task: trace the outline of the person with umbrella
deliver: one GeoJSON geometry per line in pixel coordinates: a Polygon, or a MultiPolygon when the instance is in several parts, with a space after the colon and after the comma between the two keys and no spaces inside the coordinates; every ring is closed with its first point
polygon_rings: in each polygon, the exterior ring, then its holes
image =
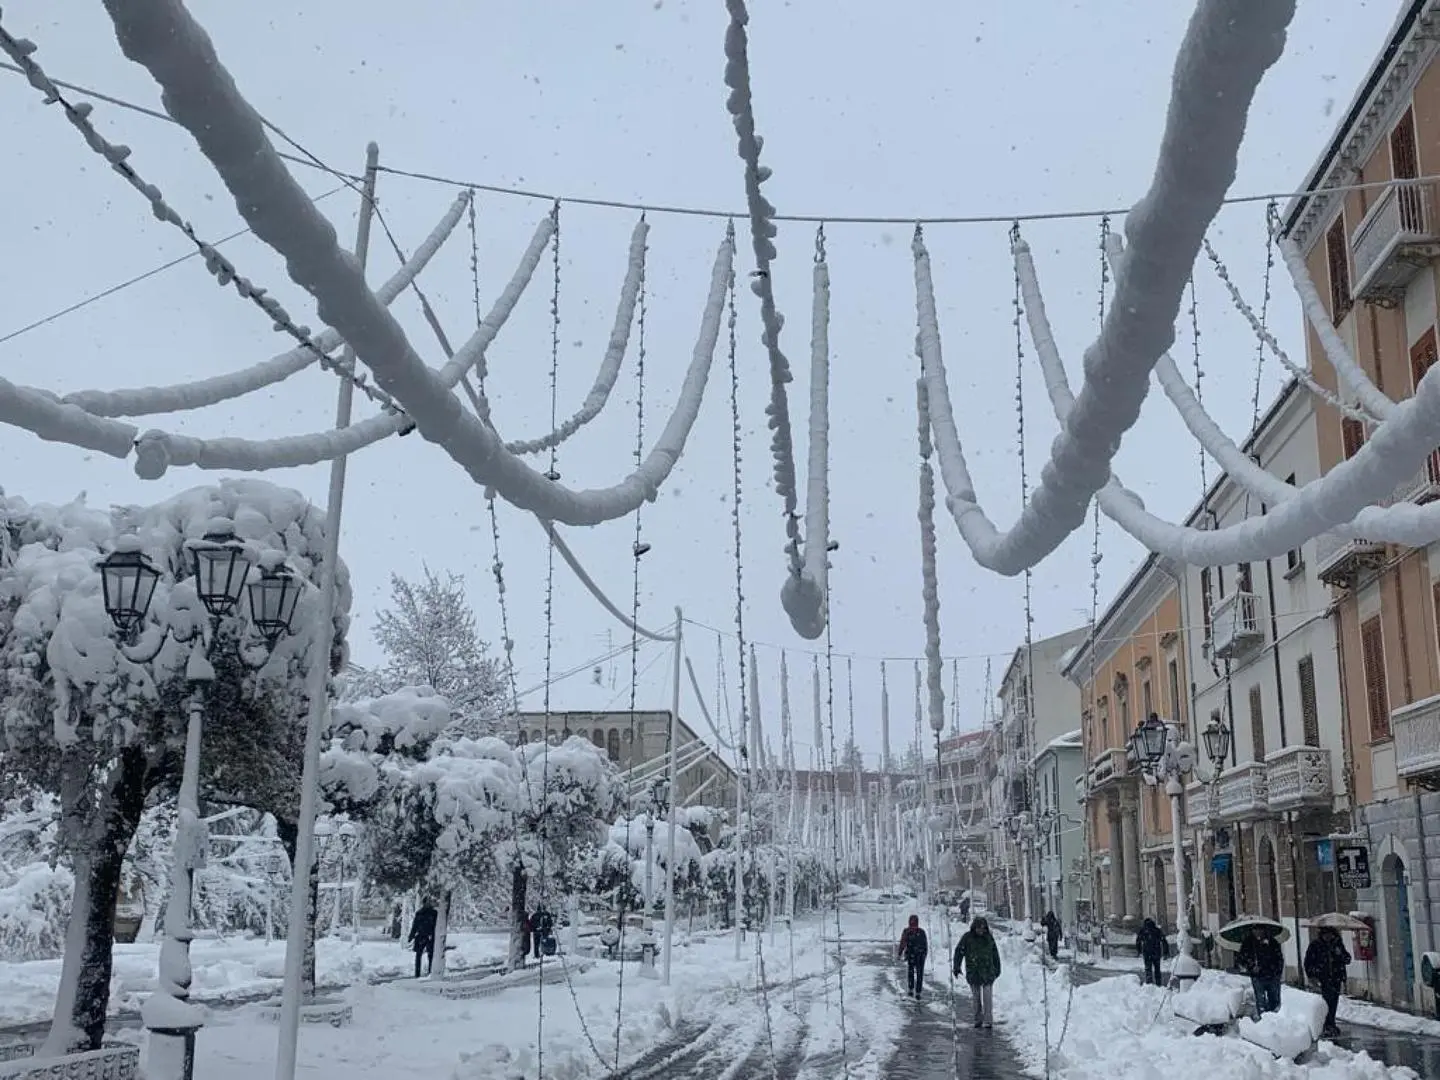
{"type": "Polygon", "coordinates": [[[1347,969],[1351,959],[1337,928],[1317,921],[1318,933],[1307,948],[1304,960],[1305,975],[1318,985],[1327,1008],[1327,1013],[1322,1036],[1332,1038],[1339,1034],[1336,1018],[1338,1003],[1347,975],[1347,969]]]}
{"type": "Polygon", "coordinates": [[[1237,956],[1237,967],[1251,978],[1258,1016],[1279,1010],[1285,963],[1284,954],[1273,925],[1266,922],[1252,922],[1246,931],[1237,956]]]}

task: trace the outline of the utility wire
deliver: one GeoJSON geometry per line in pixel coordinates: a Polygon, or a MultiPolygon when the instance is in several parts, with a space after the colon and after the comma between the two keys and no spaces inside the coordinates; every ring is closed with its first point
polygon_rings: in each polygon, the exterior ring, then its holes
{"type": "MultiPolygon", "coordinates": [[[[677,204],[652,203],[594,196],[567,195],[465,179],[425,171],[380,165],[378,171],[413,180],[548,202],[682,216],[729,219],[746,216],[743,212],[677,204]]],[[[945,215],[773,214],[773,220],[796,223],[858,225],[973,225],[1039,221],[1096,219],[1127,214],[1131,206],[1105,208],[967,215],[945,215]]],[[[1392,180],[1321,186],[1295,191],[1271,191],[1222,198],[1221,205],[1239,205],[1306,198],[1325,193],[1337,194],[1388,187],[1397,182],[1392,180]]],[[[58,86],[155,119],[174,124],[173,118],[157,110],[82,85],[51,79],[58,86]]],[[[282,159],[360,183],[364,177],[333,169],[317,159],[281,153],[282,159]]],[[[1440,174],[1430,174],[1402,182],[1414,186],[1440,179],[1440,174]]],[[[0,70],[23,75],[17,66],[0,61],[0,70]]]]}

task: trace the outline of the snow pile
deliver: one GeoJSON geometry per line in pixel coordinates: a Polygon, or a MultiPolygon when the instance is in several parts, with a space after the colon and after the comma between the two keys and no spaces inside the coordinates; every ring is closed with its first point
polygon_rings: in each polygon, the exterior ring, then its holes
{"type": "Polygon", "coordinates": [[[1240,1019],[1238,1027],[1241,1037],[1267,1048],[1277,1056],[1294,1060],[1312,1048],[1321,1036],[1327,1011],[1324,1001],[1319,995],[1287,987],[1282,994],[1280,1011],[1263,1015],[1258,1021],[1246,1016],[1240,1019]]]}
{"type": "Polygon", "coordinates": [[[62,866],[53,868],[43,862],[25,867],[13,882],[0,888],[0,957],[11,961],[56,958],[63,952],[65,931],[72,902],[74,879],[70,871],[62,866]]]}
{"type": "Polygon", "coordinates": [[[1211,972],[1204,972],[1198,981],[1183,993],[1173,995],[1173,1013],[1178,1019],[1198,1025],[1214,1025],[1227,1024],[1241,1015],[1245,1000],[1244,987],[1234,982],[1218,978],[1211,972]]]}
{"type": "MultiPolygon", "coordinates": [[[[1416,1080],[1414,1072],[1404,1067],[1388,1067],[1361,1053],[1355,1054],[1324,1041],[1304,1066],[1236,1036],[1192,1035],[1195,1023],[1173,1020],[1166,989],[1141,984],[1134,977],[1118,976],[1074,988],[1072,1000],[1067,968],[1044,972],[1035,947],[1008,936],[1000,939],[1004,970],[995,988],[995,1018],[1030,1074],[1045,1076],[1047,1035],[1051,1080],[1113,1080],[1117,1077],[1205,1076],[1276,1080],[1416,1080]]],[[[1222,1001],[1223,987],[1244,984],[1223,975],[1198,984],[1208,1006],[1222,1001]]],[[[1294,996],[1301,1016],[1307,1015],[1311,995],[1285,988],[1281,1003],[1294,996]]],[[[1269,1030],[1290,1032],[1291,1019],[1269,1022],[1269,1030]]]]}

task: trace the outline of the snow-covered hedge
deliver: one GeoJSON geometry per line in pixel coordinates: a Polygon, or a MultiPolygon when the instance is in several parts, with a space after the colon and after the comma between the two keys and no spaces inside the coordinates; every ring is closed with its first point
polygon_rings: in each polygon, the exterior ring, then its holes
{"type": "Polygon", "coordinates": [[[75,878],[64,866],[53,868],[40,862],[26,867],[12,883],[0,888],[0,959],[11,961],[51,959],[63,954],[64,937],[72,902],[75,878]]]}

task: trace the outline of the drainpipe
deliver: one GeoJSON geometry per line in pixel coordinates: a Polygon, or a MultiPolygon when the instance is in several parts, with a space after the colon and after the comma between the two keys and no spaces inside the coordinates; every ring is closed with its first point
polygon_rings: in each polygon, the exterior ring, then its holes
{"type": "MultiPolygon", "coordinates": [[[[1421,792],[1419,788],[1412,786],[1413,809],[1419,857],[1420,900],[1424,910],[1425,942],[1424,952],[1435,951],[1435,939],[1431,908],[1428,865],[1426,854],[1426,836],[1421,804],[1421,792]]],[[[1416,969],[1418,979],[1419,964],[1416,969]]]]}
{"type": "Polygon", "coordinates": [[[1286,726],[1285,695],[1283,689],[1283,679],[1282,666],[1279,649],[1280,639],[1276,609],[1276,596],[1272,561],[1267,559],[1264,564],[1267,583],[1271,643],[1277,699],[1277,709],[1281,746],[1288,745],[1286,726]]]}

